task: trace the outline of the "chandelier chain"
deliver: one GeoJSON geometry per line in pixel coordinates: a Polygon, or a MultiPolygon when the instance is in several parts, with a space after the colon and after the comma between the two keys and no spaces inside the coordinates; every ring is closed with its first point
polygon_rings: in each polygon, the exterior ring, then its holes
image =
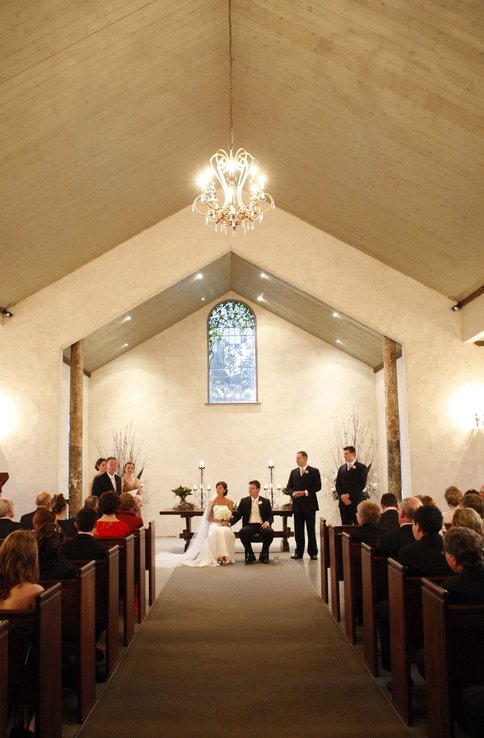
{"type": "Polygon", "coordinates": [[[234,137],[233,130],[233,85],[232,72],[233,66],[232,43],[232,1],[229,0],[229,73],[229,100],[230,122],[230,151],[233,151],[233,141],[234,137]]]}

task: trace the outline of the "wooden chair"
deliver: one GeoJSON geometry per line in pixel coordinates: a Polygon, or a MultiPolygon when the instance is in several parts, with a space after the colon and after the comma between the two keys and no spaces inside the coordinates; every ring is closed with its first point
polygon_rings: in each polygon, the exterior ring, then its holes
{"type": "MultiPolygon", "coordinates": [[[[392,703],[407,725],[411,725],[413,720],[411,694],[411,664],[415,659],[417,652],[423,647],[424,641],[422,611],[422,577],[407,576],[407,568],[389,557],[388,562],[388,579],[390,626],[390,634],[392,689],[392,703]]],[[[442,582],[446,577],[431,578],[432,582],[442,582]]]]}
{"type": "MultiPolygon", "coordinates": [[[[95,560],[95,621],[97,630],[105,629],[105,653],[106,675],[111,677],[119,660],[120,653],[119,638],[119,545],[114,545],[106,550],[107,556],[105,560],[95,560]]],[[[87,562],[84,561],[75,561],[76,566],[81,566],[87,562]]]]}
{"type": "MultiPolygon", "coordinates": [[[[76,665],[76,684],[78,717],[79,723],[83,723],[95,703],[95,562],[91,561],[80,566],[76,578],[60,580],[62,605],[62,651],[64,657],[74,657],[76,665]]],[[[46,588],[57,583],[50,580],[44,580],[39,583],[46,588]]]]}
{"type": "Polygon", "coordinates": [[[375,612],[376,605],[379,601],[388,600],[387,556],[378,556],[374,548],[362,542],[361,547],[362,606],[363,610],[363,660],[370,672],[375,676],[379,675],[378,652],[378,639],[375,612]]]}
{"type": "Polygon", "coordinates": [[[119,545],[119,598],[122,603],[123,619],[123,645],[128,646],[134,636],[134,585],[135,581],[134,568],[134,535],[132,534],[124,538],[97,538],[96,540],[109,548],[115,545],[119,545]]]}
{"type": "Polygon", "coordinates": [[[150,607],[153,605],[156,599],[156,568],[155,557],[156,553],[155,548],[156,542],[155,525],[155,521],[150,521],[145,531],[146,553],[145,557],[146,569],[148,572],[148,602],[150,607]]]}
{"type": "Polygon", "coordinates": [[[361,542],[352,540],[351,534],[347,532],[342,532],[342,539],[344,597],[345,611],[344,624],[345,634],[352,645],[356,645],[357,637],[356,638],[357,617],[362,615],[362,588],[361,565],[361,542]]]}
{"type": "Polygon", "coordinates": [[[331,596],[331,611],[335,619],[339,622],[341,617],[339,582],[343,580],[342,537],[342,533],[346,531],[350,532],[354,530],[354,526],[337,526],[329,525],[328,529],[330,568],[331,596]]]}
{"type": "Polygon", "coordinates": [[[448,593],[434,582],[427,579],[422,579],[422,590],[423,623],[425,647],[425,667],[427,710],[427,738],[454,738],[454,716],[460,701],[460,696],[463,689],[474,684],[484,684],[484,633],[483,629],[484,617],[484,605],[450,605],[448,599],[448,593]]]}
{"type": "Polygon", "coordinates": [[[8,695],[8,633],[9,625],[8,621],[0,620],[0,738],[6,738],[7,734],[7,717],[8,695]]]}
{"type": "Polygon", "coordinates": [[[8,655],[8,687],[10,698],[14,696],[18,685],[22,684],[18,694],[26,703],[34,705],[36,738],[62,738],[61,677],[61,585],[57,583],[37,596],[34,610],[2,610],[2,619],[9,622],[8,655]],[[30,654],[24,667],[24,662],[31,643],[30,654]]]}
{"type": "Polygon", "coordinates": [[[330,566],[329,543],[329,534],[327,525],[325,519],[320,518],[320,559],[321,567],[320,565],[321,585],[321,596],[324,603],[328,605],[329,599],[328,576],[328,571],[330,566]]]}

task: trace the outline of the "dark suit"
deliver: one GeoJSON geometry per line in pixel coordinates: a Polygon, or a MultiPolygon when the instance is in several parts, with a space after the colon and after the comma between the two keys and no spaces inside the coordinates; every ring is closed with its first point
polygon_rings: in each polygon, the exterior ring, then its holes
{"type": "Polygon", "coordinates": [[[291,493],[296,545],[295,555],[302,557],[305,549],[305,526],[308,538],[307,550],[310,556],[318,556],[318,550],[315,531],[315,514],[319,507],[317,493],[321,488],[321,479],[319,470],[308,465],[302,474],[299,466],[291,471],[287,485],[287,489],[291,493]],[[300,497],[294,497],[292,492],[307,491],[307,495],[300,497]]]}
{"type": "Polygon", "coordinates": [[[21,528],[20,523],[12,521],[10,518],[2,518],[0,521],[0,539],[4,539],[12,532],[21,528]]]}
{"type": "Polygon", "coordinates": [[[357,526],[354,531],[351,531],[351,540],[356,541],[370,545],[375,545],[376,541],[385,531],[385,529],[376,525],[367,523],[363,523],[361,526],[357,526]]]}
{"type": "Polygon", "coordinates": [[[402,548],[415,542],[415,539],[413,535],[413,527],[411,523],[403,524],[398,530],[392,531],[388,531],[379,536],[376,542],[376,549],[379,554],[395,557],[402,548]]]}
{"type": "Polygon", "coordinates": [[[63,556],[72,561],[81,561],[101,559],[105,559],[107,550],[105,546],[93,538],[93,536],[87,533],[79,533],[71,540],[65,542],[62,546],[61,551],[63,556]]]}
{"type": "Polygon", "coordinates": [[[20,519],[20,527],[23,529],[28,530],[32,530],[34,529],[33,522],[33,518],[37,509],[27,514],[22,515],[20,519]]]}
{"type": "Polygon", "coordinates": [[[56,521],[62,529],[66,538],[72,538],[76,536],[78,532],[75,523],[75,518],[70,518],[66,519],[60,519],[56,521]]]}
{"type": "Polygon", "coordinates": [[[105,491],[115,491],[119,494],[121,494],[121,485],[122,487],[121,477],[115,473],[114,477],[116,485],[116,490],[114,490],[112,482],[110,477],[106,471],[104,474],[95,477],[93,481],[92,490],[91,495],[100,497],[105,491]]]}
{"type": "MultiPolygon", "coordinates": [[[[267,555],[274,536],[274,532],[271,527],[262,528],[260,523],[249,523],[252,510],[252,497],[249,496],[242,499],[239,504],[230,521],[230,525],[232,526],[242,519],[242,527],[240,531],[240,539],[244,546],[246,557],[253,554],[251,542],[255,535],[259,534],[263,540],[262,553],[267,555]]],[[[268,499],[259,496],[259,512],[263,522],[268,522],[270,527],[273,522],[273,516],[271,504],[268,499]]]]}
{"type": "Polygon", "coordinates": [[[438,533],[426,534],[419,540],[401,549],[398,556],[398,561],[409,569],[409,576],[443,576],[450,575],[452,572],[446,561],[443,549],[443,541],[442,536],[438,533]]]}
{"type": "Polygon", "coordinates": [[[484,566],[481,566],[465,569],[462,573],[456,574],[441,584],[441,587],[445,589],[449,592],[449,601],[451,604],[474,605],[480,605],[484,604],[484,566]]]}
{"type": "Polygon", "coordinates": [[[346,463],[339,467],[336,480],[336,491],[339,498],[346,493],[350,494],[351,505],[345,505],[340,499],[339,504],[342,525],[357,524],[356,509],[359,502],[365,499],[364,492],[366,485],[368,473],[368,468],[361,462],[355,461],[353,466],[348,471],[346,463]]]}
{"type": "Polygon", "coordinates": [[[388,531],[395,531],[399,529],[399,517],[398,510],[394,509],[386,509],[382,514],[379,523],[380,526],[388,531]]]}

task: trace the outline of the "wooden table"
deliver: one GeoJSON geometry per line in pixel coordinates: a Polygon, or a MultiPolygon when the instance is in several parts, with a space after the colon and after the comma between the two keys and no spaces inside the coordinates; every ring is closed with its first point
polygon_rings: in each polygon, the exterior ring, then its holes
{"type": "MultiPolygon", "coordinates": [[[[163,516],[178,516],[185,520],[185,527],[179,535],[185,542],[184,551],[188,548],[190,540],[194,534],[192,530],[192,519],[196,517],[201,517],[204,513],[202,509],[188,508],[172,508],[160,510],[159,514],[163,516]]],[[[281,544],[281,551],[289,552],[289,545],[288,538],[294,535],[288,523],[288,518],[292,516],[292,508],[272,508],[273,516],[282,518],[282,530],[274,530],[274,536],[282,539],[281,544]]],[[[238,531],[234,534],[239,537],[238,531]]]]}

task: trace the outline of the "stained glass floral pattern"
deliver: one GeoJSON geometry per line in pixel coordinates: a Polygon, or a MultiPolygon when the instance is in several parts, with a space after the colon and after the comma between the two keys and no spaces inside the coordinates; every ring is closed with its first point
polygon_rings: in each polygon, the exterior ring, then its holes
{"type": "Polygon", "coordinates": [[[208,319],[209,383],[209,402],[218,403],[257,402],[256,366],[256,343],[255,316],[252,310],[244,303],[233,300],[227,300],[217,305],[211,312],[208,319]]]}

